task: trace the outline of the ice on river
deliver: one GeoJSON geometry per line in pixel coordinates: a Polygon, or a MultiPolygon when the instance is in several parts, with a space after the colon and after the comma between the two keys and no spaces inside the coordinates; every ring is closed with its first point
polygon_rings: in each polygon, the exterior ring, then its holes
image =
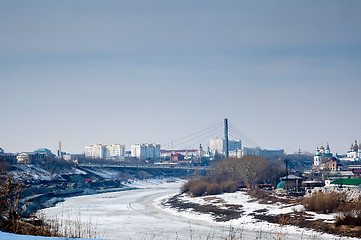
{"type": "Polygon", "coordinates": [[[178,192],[181,182],[179,181],[172,182],[161,180],[152,180],[150,181],[140,181],[132,183],[132,186],[140,187],[138,189],[129,191],[108,193],[68,198],[63,202],[58,204],[54,207],[42,210],[40,213],[46,215],[47,218],[54,218],[79,222],[84,226],[90,226],[97,231],[97,238],[116,239],[132,239],[136,240],[140,239],[144,240],[151,239],[167,240],[192,239],[225,239],[226,236],[233,235],[237,235],[236,239],[277,239],[281,237],[280,239],[340,239],[331,235],[319,233],[290,226],[279,227],[278,225],[265,222],[245,221],[232,221],[224,223],[215,222],[208,214],[199,214],[192,212],[179,212],[173,209],[163,207],[160,203],[163,199],[178,192]]]}

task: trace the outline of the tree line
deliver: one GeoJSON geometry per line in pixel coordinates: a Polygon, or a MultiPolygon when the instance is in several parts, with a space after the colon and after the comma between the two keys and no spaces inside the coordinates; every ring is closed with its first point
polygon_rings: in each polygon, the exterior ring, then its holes
{"type": "Polygon", "coordinates": [[[190,180],[182,186],[181,191],[190,193],[192,196],[211,195],[227,192],[233,192],[237,190],[239,186],[244,185],[248,187],[252,187],[258,184],[267,184],[276,185],[279,181],[279,177],[285,174],[285,170],[281,161],[282,160],[266,160],[265,158],[258,156],[248,155],[241,158],[226,158],[215,162],[211,164],[212,171],[205,176],[195,179],[190,180]]]}

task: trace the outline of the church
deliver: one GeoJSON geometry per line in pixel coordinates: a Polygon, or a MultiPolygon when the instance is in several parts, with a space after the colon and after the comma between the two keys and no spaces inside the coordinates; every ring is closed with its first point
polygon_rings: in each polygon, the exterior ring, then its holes
{"type": "Polygon", "coordinates": [[[319,166],[323,163],[324,160],[332,158],[332,154],[330,150],[330,149],[328,142],[326,147],[325,149],[322,145],[320,148],[317,147],[316,153],[314,157],[314,166],[318,167],[319,166]]]}
{"type": "Polygon", "coordinates": [[[361,142],[359,145],[355,139],[355,142],[351,144],[350,150],[347,152],[346,157],[340,158],[340,161],[360,161],[361,159],[361,142]]]}

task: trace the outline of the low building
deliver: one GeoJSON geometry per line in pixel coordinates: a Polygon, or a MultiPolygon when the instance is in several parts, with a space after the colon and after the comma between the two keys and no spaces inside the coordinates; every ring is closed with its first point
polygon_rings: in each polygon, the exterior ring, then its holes
{"type": "Polygon", "coordinates": [[[171,156],[171,161],[174,162],[183,161],[184,160],[184,156],[181,154],[175,154],[171,156]]]}
{"type": "Polygon", "coordinates": [[[46,148],[40,148],[36,150],[35,149],[34,153],[43,155],[48,156],[56,156],[51,152],[52,151],[46,148]]]}
{"type": "Polygon", "coordinates": [[[328,171],[327,174],[327,178],[333,180],[335,180],[345,178],[350,179],[354,179],[356,176],[353,172],[352,170],[343,170],[339,171],[328,171]]]}
{"type": "Polygon", "coordinates": [[[0,149],[0,159],[1,159],[11,164],[15,163],[17,162],[16,155],[17,154],[9,153],[5,153],[5,152],[1,147],[0,149]]]}
{"type": "Polygon", "coordinates": [[[195,149],[189,149],[171,150],[166,150],[162,149],[161,151],[160,149],[161,158],[164,159],[170,159],[172,155],[174,155],[178,154],[183,155],[185,159],[191,159],[197,156],[199,152],[199,150],[195,149]]]}
{"type": "Polygon", "coordinates": [[[341,171],[342,166],[343,166],[339,161],[339,160],[335,158],[331,158],[330,160],[326,162],[326,166],[328,170],[333,171],[341,171]]]}
{"type": "Polygon", "coordinates": [[[69,160],[76,161],[82,159],[86,158],[85,157],[85,155],[83,154],[74,154],[64,153],[66,154],[62,154],[63,159],[67,161],[71,161],[69,160]]]}
{"type": "Polygon", "coordinates": [[[17,163],[22,164],[33,164],[43,162],[46,158],[47,155],[33,152],[25,152],[18,154],[16,157],[17,163]]]}
{"type": "Polygon", "coordinates": [[[31,162],[30,163],[30,158],[29,154],[25,153],[21,153],[15,158],[17,159],[17,163],[22,164],[30,164],[31,162]]]}
{"type": "Polygon", "coordinates": [[[282,184],[283,181],[284,188],[287,190],[298,192],[301,190],[303,178],[301,177],[299,177],[293,174],[291,174],[284,177],[280,178],[282,184]]]}
{"type": "Polygon", "coordinates": [[[361,179],[355,179],[341,178],[343,179],[339,179],[331,181],[325,181],[326,185],[326,187],[330,187],[345,188],[356,188],[359,190],[361,190],[361,179]]]}
{"type": "Polygon", "coordinates": [[[276,158],[280,158],[284,156],[284,151],[283,149],[275,150],[261,149],[260,147],[252,148],[243,147],[242,152],[242,156],[251,155],[257,156],[261,156],[268,159],[276,158]]]}

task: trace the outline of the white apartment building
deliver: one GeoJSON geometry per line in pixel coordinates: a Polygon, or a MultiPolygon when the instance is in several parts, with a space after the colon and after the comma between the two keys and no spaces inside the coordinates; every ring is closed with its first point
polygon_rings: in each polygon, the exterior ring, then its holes
{"type": "Polygon", "coordinates": [[[117,144],[111,144],[113,145],[109,145],[105,146],[105,157],[106,159],[117,158],[124,158],[125,154],[125,145],[117,144]]]}
{"type": "Polygon", "coordinates": [[[134,157],[139,158],[137,159],[144,160],[149,159],[156,160],[160,159],[160,144],[151,144],[145,143],[143,144],[136,144],[131,146],[131,156],[134,157]]]}
{"type": "MultiPolygon", "coordinates": [[[[212,154],[218,153],[223,154],[225,154],[226,150],[226,148],[225,139],[210,139],[210,142],[209,147],[212,154]]],[[[228,143],[228,151],[230,154],[231,155],[238,155],[242,150],[242,144],[241,140],[229,140],[228,143]]]]}
{"type": "Polygon", "coordinates": [[[108,145],[96,144],[97,145],[93,145],[85,147],[85,157],[88,158],[111,159],[124,159],[125,155],[125,145],[117,144],[108,145]]]}

